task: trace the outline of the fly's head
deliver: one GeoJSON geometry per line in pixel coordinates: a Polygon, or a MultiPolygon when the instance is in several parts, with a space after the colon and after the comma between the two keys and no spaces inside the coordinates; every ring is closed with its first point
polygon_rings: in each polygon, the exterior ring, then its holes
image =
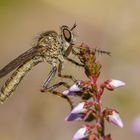
{"type": "Polygon", "coordinates": [[[75,23],[72,27],[72,28],[67,27],[69,26],[63,25],[60,27],[60,33],[59,37],[60,45],[61,43],[64,50],[65,50],[70,46],[75,44],[75,39],[76,41],[75,37],[74,30],[75,29],[77,25],[75,23]]]}

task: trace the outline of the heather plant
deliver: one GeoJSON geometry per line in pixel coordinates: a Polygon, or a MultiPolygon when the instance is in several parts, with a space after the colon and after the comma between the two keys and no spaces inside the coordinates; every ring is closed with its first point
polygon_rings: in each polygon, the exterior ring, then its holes
{"type": "MultiPolygon", "coordinates": [[[[81,62],[84,66],[85,73],[89,80],[86,81],[80,80],[76,82],[70,87],[63,92],[63,95],[70,96],[77,96],[80,98],[80,102],[73,108],[69,114],[65,119],[67,121],[82,121],[83,123],[81,127],[79,129],[74,135],[72,140],[112,140],[111,135],[112,134],[106,134],[105,129],[105,121],[106,121],[115,125],[121,128],[123,127],[123,123],[120,116],[119,112],[115,109],[106,107],[103,107],[102,102],[102,98],[105,93],[105,89],[106,90],[112,91],[117,88],[125,85],[125,83],[119,80],[115,80],[113,79],[104,81],[103,83],[98,83],[98,79],[100,75],[101,64],[100,63],[96,61],[96,57],[95,55],[97,52],[97,50],[91,50],[88,46],[83,43],[80,47],[80,51],[79,54],[77,54],[81,62]]],[[[98,53],[107,53],[103,51],[102,51],[98,51],[98,53]]]]}

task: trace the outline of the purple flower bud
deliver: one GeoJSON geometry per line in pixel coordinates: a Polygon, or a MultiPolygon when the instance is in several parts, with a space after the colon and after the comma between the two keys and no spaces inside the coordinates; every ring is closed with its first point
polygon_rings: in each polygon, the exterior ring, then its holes
{"type": "Polygon", "coordinates": [[[75,92],[71,92],[68,88],[67,90],[63,91],[63,95],[65,95],[70,96],[68,95],[73,96],[77,94],[75,92]]]}
{"type": "Polygon", "coordinates": [[[87,130],[88,130],[87,126],[83,126],[85,127],[81,127],[74,135],[72,140],[82,140],[86,138],[87,136],[88,138],[88,135],[87,130]]]}
{"type": "Polygon", "coordinates": [[[79,121],[83,119],[81,119],[82,115],[83,114],[74,114],[70,113],[65,119],[65,121],[78,121],[79,119],[79,121]]]}
{"type": "Polygon", "coordinates": [[[83,113],[87,110],[83,107],[85,106],[85,102],[82,102],[78,104],[71,112],[72,113],[83,113]]]}
{"type": "Polygon", "coordinates": [[[85,102],[82,102],[78,104],[71,112],[65,119],[67,121],[81,120],[82,114],[83,113],[88,109],[84,108],[85,102]]]}
{"type": "Polygon", "coordinates": [[[75,95],[75,93],[73,92],[82,91],[82,88],[80,86],[80,81],[78,81],[68,89],[63,92],[64,95],[75,95]]]}
{"type": "Polygon", "coordinates": [[[121,128],[123,127],[123,123],[120,117],[118,112],[114,111],[113,110],[111,115],[108,115],[108,121],[121,128]]]}
{"type": "Polygon", "coordinates": [[[73,121],[78,120],[82,120],[82,118],[83,114],[81,114],[87,111],[87,110],[88,109],[84,108],[85,104],[85,102],[82,102],[78,104],[70,113],[65,119],[67,121],[73,121]]]}

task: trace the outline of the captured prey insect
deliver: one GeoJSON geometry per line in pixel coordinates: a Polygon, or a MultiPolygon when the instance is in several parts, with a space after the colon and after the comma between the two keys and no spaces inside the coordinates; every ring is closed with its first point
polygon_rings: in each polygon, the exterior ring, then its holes
{"type": "MultiPolygon", "coordinates": [[[[52,79],[55,75],[58,70],[58,75],[59,77],[68,78],[74,81],[76,80],[70,75],[62,75],[61,72],[63,67],[63,63],[65,59],[74,63],[75,64],[76,62],[68,57],[71,52],[72,52],[74,44],[75,38],[74,29],[77,25],[75,23],[72,28],[67,27],[69,26],[64,25],[60,27],[60,34],[55,31],[47,31],[42,33],[39,37],[36,45],[19,56],[12,61],[3,68],[0,71],[0,78],[1,78],[17,68],[17,69],[5,83],[3,87],[1,88],[0,99],[1,103],[3,103],[15,90],[20,82],[27,73],[30,70],[36,65],[41,62],[47,62],[52,65],[52,69],[49,74],[47,80],[44,82],[42,90],[47,91],[51,90],[51,87],[47,87],[52,79]]],[[[59,94],[57,95],[61,96],[69,101],[68,97],[64,97],[66,96],[59,94]]],[[[55,95],[58,92],[54,92],[55,95]]],[[[63,85],[63,83],[60,84],[63,85]]]]}

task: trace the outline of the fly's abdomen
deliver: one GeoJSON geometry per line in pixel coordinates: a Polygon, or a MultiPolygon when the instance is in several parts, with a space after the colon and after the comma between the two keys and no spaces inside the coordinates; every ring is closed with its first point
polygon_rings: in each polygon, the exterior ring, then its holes
{"type": "Polygon", "coordinates": [[[13,92],[17,87],[20,82],[27,72],[32,69],[32,67],[45,60],[44,59],[42,56],[36,56],[31,59],[25,62],[25,63],[18,67],[18,68],[5,83],[5,85],[1,88],[0,99],[1,103],[3,103],[13,92]]]}

